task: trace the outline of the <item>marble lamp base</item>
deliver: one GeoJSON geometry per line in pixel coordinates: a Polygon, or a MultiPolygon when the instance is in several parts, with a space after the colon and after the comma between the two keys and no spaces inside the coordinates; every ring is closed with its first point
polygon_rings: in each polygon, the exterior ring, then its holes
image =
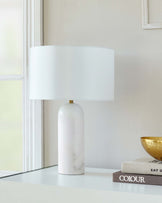
{"type": "Polygon", "coordinates": [[[59,110],[58,115],[58,171],[60,174],[75,175],[84,174],[84,135],[83,112],[81,108],[78,104],[74,104],[72,100],[70,100],[68,104],[63,105],[59,110]]]}

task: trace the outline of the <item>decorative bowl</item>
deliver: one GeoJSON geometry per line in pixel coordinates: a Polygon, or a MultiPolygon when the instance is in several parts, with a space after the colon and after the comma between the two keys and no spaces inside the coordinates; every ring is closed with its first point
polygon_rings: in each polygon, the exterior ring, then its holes
{"type": "Polygon", "coordinates": [[[148,154],[149,154],[156,159],[162,161],[162,137],[141,137],[141,142],[144,148],[148,154]]]}

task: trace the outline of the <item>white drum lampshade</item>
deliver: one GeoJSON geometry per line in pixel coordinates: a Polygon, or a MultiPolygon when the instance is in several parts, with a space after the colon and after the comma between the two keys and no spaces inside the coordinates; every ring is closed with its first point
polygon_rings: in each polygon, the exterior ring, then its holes
{"type": "Polygon", "coordinates": [[[114,51],[110,49],[97,47],[73,46],[40,46],[31,48],[29,72],[29,93],[30,99],[49,100],[69,100],[69,103],[60,108],[58,116],[58,156],[59,172],[63,174],[84,174],[84,156],[83,113],[79,105],[73,103],[73,100],[77,101],[81,100],[96,101],[104,101],[113,100],[114,96],[114,51]]]}

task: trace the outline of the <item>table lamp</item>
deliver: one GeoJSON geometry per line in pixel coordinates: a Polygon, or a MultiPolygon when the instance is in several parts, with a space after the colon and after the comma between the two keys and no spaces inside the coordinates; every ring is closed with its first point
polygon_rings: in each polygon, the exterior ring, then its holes
{"type": "Polygon", "coordinates": [[[29,75],[29,95],[30,99],[43,100],[67,100],[68,102],[59,109],[58,116],[58,172],[62,174],[84,174],[84,132],[83,111],[79,104],[73,102],[82,100],[89,101],[104,101],[113,100],[114,94],[114,51],[108,48],[81,46],[40,46],[31,48],[30,56],[29,75]]]}

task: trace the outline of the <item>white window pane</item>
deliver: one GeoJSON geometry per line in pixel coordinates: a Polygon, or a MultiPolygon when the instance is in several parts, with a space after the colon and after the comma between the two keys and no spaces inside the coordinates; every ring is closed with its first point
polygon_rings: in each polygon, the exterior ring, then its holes
{"type": "Polygon", "coordinates": [[[22,158],[23,152],[22,145],[23,147],[22,140],[22,130],[23,132],[22,125],[22,119],[23,121],[22,114],[22,81],[0,81],[0,170],[15,171],[21,171],[22,169],[22,158]]]}
{"type": "Polygon", "coordinates": [[[22,14],[23,9],[22,0],[0,0],[0,75],[13,74],[21,74],[22,72],[22,63],[23,53],[22,49],[23,41],[23,18],[22,14]]]}

